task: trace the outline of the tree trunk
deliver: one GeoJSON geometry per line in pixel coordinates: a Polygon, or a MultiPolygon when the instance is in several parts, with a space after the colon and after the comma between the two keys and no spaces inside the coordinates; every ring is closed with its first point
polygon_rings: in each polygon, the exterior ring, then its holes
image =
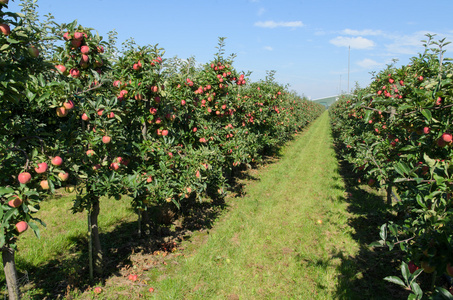
{"type": "Polygon", "coordinates": [[[8,290],[9,300],[15,300],[20,299],[20,293],[19,288],[16,268],[15,263],[15,250],[9,247],[5,246],[2,249],[2,255],[4,271],[8,290]]]}
{"type": "Polygon", "coordinates": [[[100,240],[99,233],[98,220],[98,216],[100,211],[100,207],[99,198],[95,198],[93,203],[92,210],[89,216],[90,220],[90,228],[92,247],[92,255],[94,271],[97,275],[102,275],[103,271],[103,255],[100,240]]]}
{"type": "Polygon", "coordinates": [[[392,204],[392,184],[390,183],[388,183],[387,190],[387,204],[390,205],[392,204]]]}

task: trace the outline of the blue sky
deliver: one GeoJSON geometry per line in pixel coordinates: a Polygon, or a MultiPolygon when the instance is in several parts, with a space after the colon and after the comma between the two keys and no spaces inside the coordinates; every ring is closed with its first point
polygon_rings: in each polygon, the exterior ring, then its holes
{"type": "MultiPolygon", "coordinates": [[[[348,89],[348,47],[350,46],[349,88],[353,88],[356,82],[363,88],[371,82],[371,71],[379,71],[394,59],[399,59],[398,65],[410,63],[410,58],[423,50],[421,41],[428,32],[453,42],[453,24],[451,17],[453,1],[449,0],[422,1],[418,0],[395,0],[391,1],[345,0],[288,1],[282,0],[184,0],[145,1],[133,0],[38,0],[40,16],[51,13],[58,23],[69,23],[76,19],[83,26],[93,28],[106,38],[109,31],[115,29],[118,33],[119,44],[132,36],[139,45],[157,44],[166,50],[164,58],[178,57],[183,58],[194,56],[198,63],[210,61],[216,52],[218,37],[226,37],[226,54],[236,53],[234,66],[238,71],[252,71],[251,80],[256,81],[265,78],[267,70],[276,70],[276,81],[282,84],[289,84],[289,89],[313,99],[331,96],[348,89]]],[[[10,0],[9,11],[20,11],[19,0],[10,0]]],[[[446,56],[453,57],[449,46],[446,56]]]]}

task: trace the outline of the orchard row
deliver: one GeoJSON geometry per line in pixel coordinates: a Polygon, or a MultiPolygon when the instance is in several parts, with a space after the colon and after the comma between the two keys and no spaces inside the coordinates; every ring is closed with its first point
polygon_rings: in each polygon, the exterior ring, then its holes
{"type": "MultiPolygon", "coordinates": [[[[191,60],[164,59],[164,51],[156,46],[139,46],[130,41],[120,53],[111,38],[108,42],[75,22],[70,24],[40,23],[34,18],[4,11],[8,1],[2,1],[0,15],[0,54],[1,58],[0,113],[0,177],[1,217],[0,245],[14,254],[15,243],[20,233],[30,227],[38,234],[40,221],[33,216],[39,209],[39,203],[59,187],[77,190],[77,196],[73,206],[73,212],[88,211],[93,247],[93,271],[102,274],[102,257],[97,226],[100,198],[104,196],[119,198],[123,195],[131,196],[133,208],[144,218],[148,208],[173,203],[176,207],[188,199],[201,198],[205,193],[224,194],[227,187],[226,178],[234,169],[260,161],[265,154],[283,144],[322,113],[324,107],[302,98],[273,80],[273,73],[260,82],[249,82],[248,76],[235,70],[233,66],[234,56],[224,57],[224,38],[219,39],[219,51],[211,62],[197,68],[191,60]]],[[[9,269],[5,268],[11,296],[16,288],[10,281],[9,269]]],[[[14,262],[14,255],[8,261],[14,262]]]]}
{"type": "Polygon", "coordinates": [[[387,222],[381,229],[381,240],[374,245],[387,246],[391,249],[396,245],[406,253],[406,261],[409,265],[411,273],[420,267],[426,272],[436,274],[438,278],[446,273],[453,275],[453,203],[452,195],[453,191],[452,162],[453,153],[452,134],[453,108],[452,64],[443,58],[445,44],[444,40],[436,41],[430,35],[424,42],[425,52],[411,59],[411,64],[399,67],[389,66],[374,76],[372,83],[366,88],[356,90],[352,97],[345,96],[330,108],[334,133],[338,142],[343,146],[341,152],[344,158],[350,163],[354,165],[356,170],[370,186],[387,188],[389,204],[394,199],[394,207],[398,216],[397,220],[387,222]]]}

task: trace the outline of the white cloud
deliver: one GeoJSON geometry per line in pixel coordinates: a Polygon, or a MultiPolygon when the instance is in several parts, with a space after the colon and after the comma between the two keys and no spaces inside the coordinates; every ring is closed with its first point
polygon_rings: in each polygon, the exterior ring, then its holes
{"type": "Polygon", "coordinates": [[[294,28],[298,27],[302,27],[305,25],[300,21],[280,22],[271,21],[267,21],[263,22],[260,21],[255,23],[254,26],[265,28],[269,28],[286,27],[294,28]]]}
{"type": "Polygon", "coordinates": [[[375,61],[371,59],[367,58],[356,63],[360,66],[360,67],[368,69],[371,68],[382,66],[382,64],[375,61]]]}
{"type": "Polygon", "coordinates": [[[362,30],[344,29],[343,31],[342,29],[342,34],[348,35],[359,36],[374,36],[381,35],[384,33],[380,30],[374,30],[368,29],[362,30]]]}
{"type": "Polygon", "coordinates": [[[264,49],[269,51],[273,51],[273,48],[270,46],[265,46],[264,49]]]}
{"type": "Polygon", "coordinates": [[[353,49],[369,49],[374,47],[375,43],[371,40],[361,37],[347,37],[339,36],[329,41],[331,42],[330,43],[336,46],[341,47],[349,47],[349,46],[353,49]]]}

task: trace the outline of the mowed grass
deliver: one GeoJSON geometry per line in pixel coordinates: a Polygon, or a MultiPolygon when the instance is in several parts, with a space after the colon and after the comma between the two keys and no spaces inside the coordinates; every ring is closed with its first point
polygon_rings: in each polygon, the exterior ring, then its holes
{"type": "MultiPolygon", "coordinates": [[[[36,216],[45,223],[46,227],[40,226],[40,239],[37,239],[32,231],[28,230],[20,236],[18,243],[18,250],[16,254],[16,266],[18,270],[18,275],[24,286],[25,294],[24,298],[39,299],[55,297],[55,291],[59,290],[59,284],[63,287],[70,285],[74,288],[79,288],[89,283],[87,272],[88,267],[87,216],[86,212],[73,214],[71,209],[75,194],[68,194],[62,189],[57,192],[55,197],[41,203],[41,209],[36,216]],[[26,284],[26,276],[27,272],[30,283],[26,284]]],[[[118,201],[111,198],[101,198],[101,214],[99,218],[99,225],[103,244],[112,247],[117,236],[113,233],[126,224],[130,224],[137,220],[137,216],[130,210],[130,199],[125,197],[118,201]]],[[[5,293],[6,285],[2,268],[0,275],[4,289],[0,289],[5,293]]]]}
{"type": "Polygon", "coordinates": [[[352,237],[352,228],[347,225],[350,215],[347,211],[348,205],[345,201],[345,188],[339,172],[331,137],[327,112],[306,131],[282,151],[282,159],[260,171],[257,180],[251,180],[246,188],[246,196],[232,201],[230,211],[218,221],[204,245],[192,256],[187,258],[182,267],[162,279],[150,278],[155,288],[154,299],[338,299],[347,296],[347,287],[339,288],[341,277],[354,277],[356,272],[353,263],[349,269],[342,264],[342,258],[356,255],[359,250],[359,245],[352,237]]]}

